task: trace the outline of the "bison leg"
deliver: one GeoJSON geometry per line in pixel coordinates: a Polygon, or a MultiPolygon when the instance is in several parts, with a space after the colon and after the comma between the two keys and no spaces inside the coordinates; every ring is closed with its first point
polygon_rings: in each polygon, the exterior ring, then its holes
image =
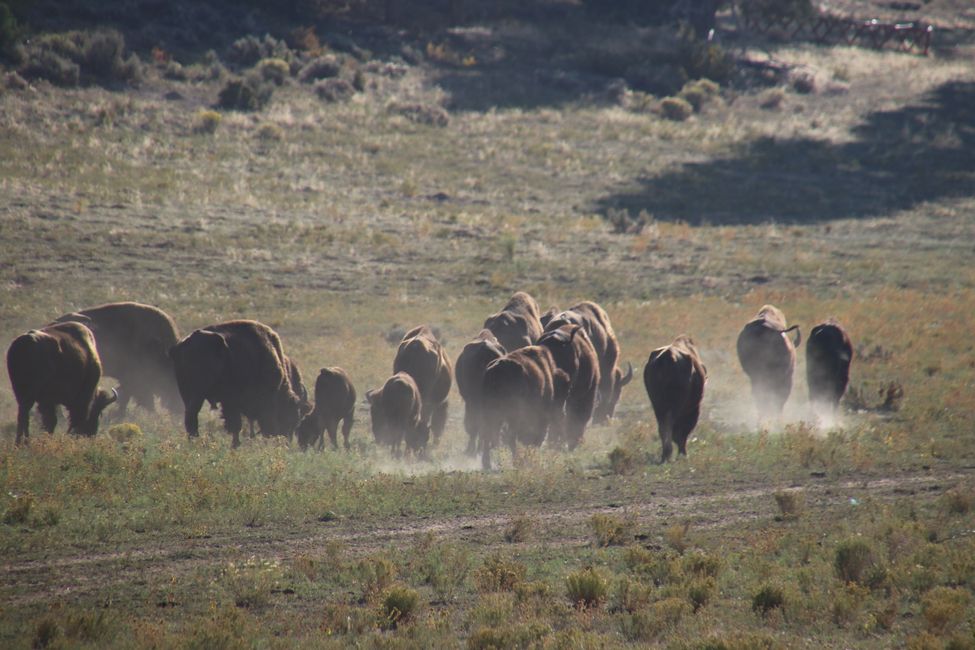
{"type": "Polygon", "coordinates": [[[198,437],[199,433],[199,429],[198,416],[203,404],[203,399],[185,402],[184,421],[184,426],[190,438],[198,437]]]}
{"type": "Polygon", "coordinates": [[[677,423],[678,429],[676,440],[679,454],[686,456],[686,443],[699,420],[700,410],[700,406],[697,404],[686,412],[685,417],[681,421],[677,423]]]}
{"type": "Polygon", "coordinates": [[[347,452],[350,450],[350,444],[349,439],[354,420],[353,412],[351,412],[343,419],[342,432],[344,444],[344,448],[347,452]]]}
{"type": "Polygon", "coordinates": [[[57,421],[57,406],[54,404],[38,404],[38,408],[41,418],[42,426],[47,433],[53,433],[56,427],[57,421]]]}
{"type": "Polygon", "coordinates": [[[232,447],[237,449],[240,445],[240,435],[243,425],[242,416],[239,410],[228,406],[224,403],[223,410],[224,424],[225,430],[232,434],[232,447]]]}
{"type": "Polygon", "coordinates": [[[27,443],[29,436],[29,417],[33,402],[18,405],[17,427],[16,438],[16,444],[27,443]]]}
{"type": "MultiPolygon", "coordinates": [[[[328,432],[328,436],[333,450],[338,450],[338,427],[339,421],[331,417],[326,424],[326,428],[328,432]]],[[[321,452],[324,448],[324,432],[323,430],[319,437],[319,449],[321,452]]]]}
{"type": "Polygon", "coordinates": [[[662,445],[661,458],[661,464],[666,463],[671,457],[673,450],[673,429],[672,425],[673,415],[669,410],[661,417],[657,416],[658,430],[662,445]]]}
{"type": "Polygon", "coordinates": [[[480,418],[476,408],[472,404],[468,403],[465,407],[464,424],[465,430],[469,437],[466,453],[469,456],[475,456],[478,444],[478,427],[480,418]]]}
{"type": "Polygon", "coordinates": [[[445,429],[448,412],[448,400],[445,400],[435,406],[431,418],[431,430],[435,442],[439,442],[445,429]]]}

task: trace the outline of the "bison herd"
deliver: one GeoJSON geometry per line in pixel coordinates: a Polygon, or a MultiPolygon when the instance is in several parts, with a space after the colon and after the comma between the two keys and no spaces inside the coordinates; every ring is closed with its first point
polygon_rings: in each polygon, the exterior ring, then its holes
{"type": "MultiPolygon", "coordinates": [[[[164,407],[176,413],[181,403],[187,435],[197,437],[199,412],[205,403],[219,410],[236,448],[245,419],[266,435],[296,436],[300,447],[323,449],[326,429],[333,449],[338,447],[339,424],[347,450],[358,395],[346,371],[336,367],[320,369],[311,403],[297,364],[286,355],[279,334],[257,320],[235,320],[202,327],[180,339],[174,320],[156,307],[123,301],[64,315],[43,328],[20,335],[8,346],[7,367],[18,408],[16,443],[28,441],[30,409],[37,404],[45,431],[54,431],[58,404],[67,408],[70,430],[80,435],[95,436],[101,411],[117,399],[122,416],[130,399],[152,411],[157,396],[164,407]],[[97,389],[102,374],[116,378],[119,386],[111,392],[97,389]]],[[[492,450],[505,443],[515,454],[518,444],[573,449],[583,440],[587,425],[612,419],[623,387],[632,380],[633,368],[621,370],[619,344],[606,311],[596,303],[584,301],[568,309],[541,313],[534,298],[518,291],[500,311],[486,318],[481,332],[465,346],[453,365],[431,327],[420,326],[406,333],[397,349],[390,378],[367,394],[374,440],[398,458],[404,450],[422,456],[431,442],[437,443],[445,430],[450,389],[455,378],[465,406],[464,426],[469,438],[467,453],[481,456],[483,468],[490,469],[492,450]]],[[[643,371],[644,384],[657,420],[662,463],[672,456],[674,443],[681,455],[698,420],[708,372],[691,337],[680,335],[670,344],[652,351],[643,371]]],[[[779,416],[790,394],[800,336],[778,308],[767,304],[742,328],[737,341],[738,358],[749,379],[759,418],[779,416]]],[[[818,411],[835,411],[847,387],[853,351],[848,333],[831,319],[813,328],[806,344],[807,376],[810,400],[818,411]]]]}

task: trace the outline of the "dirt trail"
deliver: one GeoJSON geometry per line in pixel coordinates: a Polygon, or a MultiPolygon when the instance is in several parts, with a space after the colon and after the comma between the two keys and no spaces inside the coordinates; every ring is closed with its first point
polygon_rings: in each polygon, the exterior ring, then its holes
{"type": "MultiPolygon", "coordinates": [[[[504,545],[502,531],[512,518],[511,513],[430,518],[400,525],[377,521],[308,522],[288,529],[265,527],[220,532],[203,539],[156,539],[145,545],[108,553],[81,552],[42,559],[8,562],[2,565],[4,584],[0,596],[0,609],[25,606],[105,591],[115,586],[148,581],[155,577],[186,576],[199,569],[254,557],[285,562],[297,556],[321,557],[329,545],[340,542],[345,555],[354,557],[377,551],[396,541],[423,535],[463,538],[481,543],[487,548],[504,545]]],[[[535,523],[535,539],[567,546],[589,544],[587,523],[592,514],[613,512],[634,519],[638,530],[652,532],[674,523],[687,521],[694,530],[723,529],[773,518],[777,512],[772,496],[782,485],[723,486],[713,493],[702,483],[696,483],[685,494],[673,495],[649,493],[644,501],[616,504],[588,504],[573,508],[539,509],[524,513],[535,523]]],[[[809,513],[833,511],[851,507],[865,499],[890,502],[905,494],[924,500],[934,500],[959,481],[975,476],[975,468],[952,472],[924,471],[877,479],[837,480],[814,476],[801,485],[790,486],[804,490],[809,513]]]]}

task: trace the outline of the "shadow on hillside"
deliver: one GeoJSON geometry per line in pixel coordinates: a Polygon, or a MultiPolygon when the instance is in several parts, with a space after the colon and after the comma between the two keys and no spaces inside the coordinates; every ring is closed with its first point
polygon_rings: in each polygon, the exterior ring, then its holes
{"type": "Polygon", "coordinates": [[[975,82],[949,82],[924,96],[920,101],[897,110],[873,112],[854,132],[856,141],[838,144],[809,138],[783,140],[767,138],[749,143],[738,156],[699,163],[689,163],[674,171],[639,180],[639,189],[606,196],[597,202],[596,211],[627,210],[634,213],[645,210],[659,220],[682,220],[693,225],[753,224],[771,221],[801,223],[885,215],[926,201],[975,195],[975,82]]]}

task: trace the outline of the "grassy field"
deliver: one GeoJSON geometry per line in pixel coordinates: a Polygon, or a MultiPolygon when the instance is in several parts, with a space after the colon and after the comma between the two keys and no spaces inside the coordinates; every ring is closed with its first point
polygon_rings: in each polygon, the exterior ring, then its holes
{"type": "MultiPolygon", "coordinates": [[[[506,88],[484,58],[492,45],[479,44],[473,64],[454,34],[413,64],[362,61],[362,90],[344,102],[327,102],[291,77],[261,112],[208,114],[222,84],[197,62],[181,82],[148,65],[142,84],[128,89],[32,87],[0,93],[0,341],[75,309],[113,300],[140,300],[172,313],[183,332],[232,317],[256,318],[274,327],[309,379],[324,365],[344,366],[362,395],[390,374],[396,330],[427,322],[441,327],[451,359],[515,290],[528,290],[545,308],[591,298],[606,307],[635,375],[611,424],[592,428],[574,453],[530,449],[488,474],[466,455],[460,396],[452,393],[447,433],[428,461],[396,462],[373,444],[365,405],[359,407],[351,452],[303,453],[283,441],[249,437],[234,451],[215,414],[203,414],[201,440],[187,441],[180,416],[133,409],[131,422],[106,421],[93,441],[35,432],[27,449],[13,446],[16,405],[6,381],[0,387],[0,645],[7,647],[116,647],[821,648],[974,648],[975,630],[975,77],[970,43],[930,56],[804,44],[735,42],[740,59],[772,59],[814,80],[814,92],[800,93],[788,76],[766,87],[733,81],[685,122],[664,119],[636,92],[621,100],[568,82],[538,61],[542,90],[533,94],[529,65],[506,88]],[[850,391],[840,421],[823,425],[809,414],[802,353],[783,421],[759,426],[733,347],[740,327],[768,301],[804,330],[832,316],[847,326],[857,349],[850,391]],[[660,466],[656,426],[639,376],[648,353],[682,332],[694,336],[710,372],[702,417],[686,458],[660,466]],[[419,123],[402,106],[450,109],[446,127],[419,123]]],[[[504,24],[487,31],[501,44],[528,38],[542,55],[557,36],[534,25],[504,24]]]]}

